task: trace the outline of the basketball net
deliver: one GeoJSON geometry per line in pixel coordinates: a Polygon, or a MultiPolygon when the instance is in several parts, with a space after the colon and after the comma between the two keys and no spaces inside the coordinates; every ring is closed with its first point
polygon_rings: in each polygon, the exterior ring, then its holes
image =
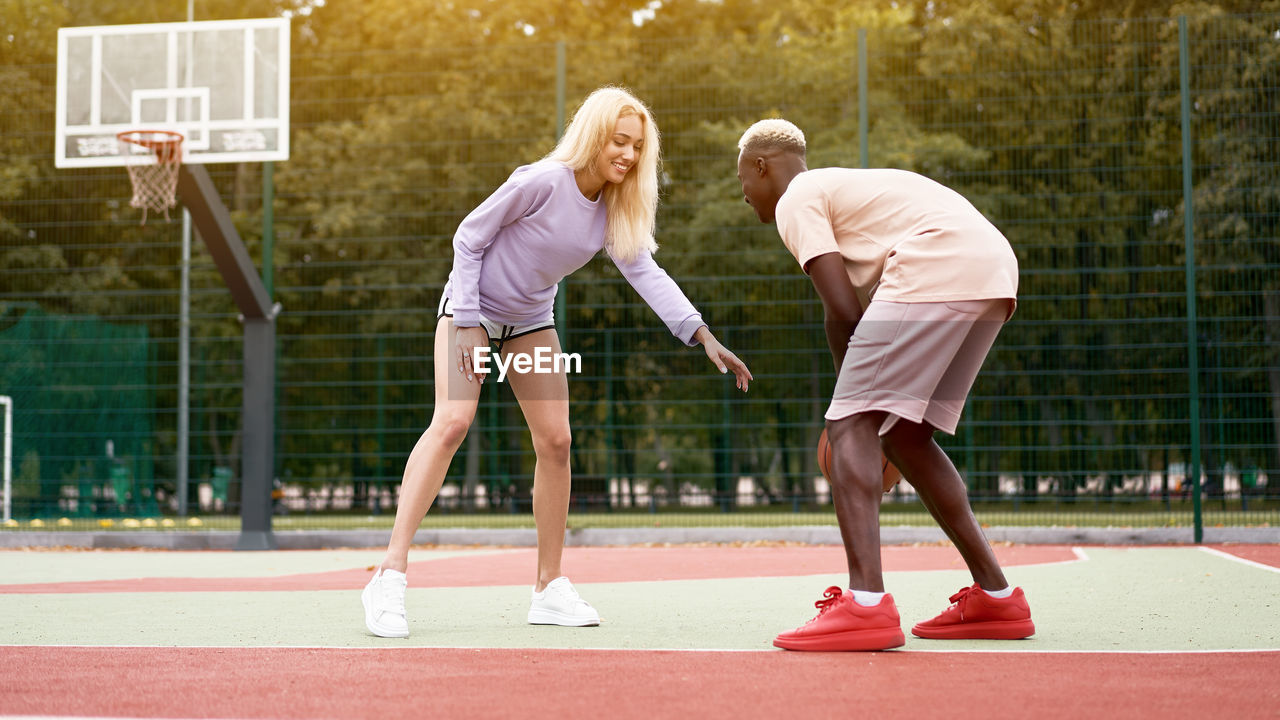
{"type": "Polygon", "coordinates": [[[177,132],[157,130],[137,130],[122,132],[117,135],[123,157],[138,154],[136,148],[140,147],[152,152],[156,158],[154,162],[127,165],[133,189],[130,206],[143,210],[142,226],[146,224],[147,211],[163,211],[167,222],[169,218],[168,210],[176,205],[176,192],[179,170],[181,166],[183,135],[177,132]]]}

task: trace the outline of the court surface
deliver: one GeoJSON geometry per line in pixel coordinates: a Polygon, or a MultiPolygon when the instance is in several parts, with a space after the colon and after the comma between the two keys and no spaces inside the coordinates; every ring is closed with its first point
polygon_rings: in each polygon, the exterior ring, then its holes
{"type": "MultiPolygon", "coordinates": [[[[380,716],[393,711],[453,717],[517,717],[530,703],[613,717],[806,717],[853,709],[908,717],[1081,716],[1188,717],[1208,713],[1238,717],[1280,717],[1280,545],[1244,545],[1143,547],[995,546],[1008,578],[1027,592],[1038,634],[1022,641],[932,641],[910,637],[903,649],[881,653],[792,653],[771,648],[773,635],[809,620],[824,587],[845,584],[843,549],[830,545],[752,544],[691,546],[569,547],[563,568],[603,618],[599,628],[534,627],[524,623],[536,556],[532,548],[419,548],[412,553],[407,599],[411,638],[396,640],[373,637],[364,628],[359,593],[382,554],[377,550],[263,552],[0,551],[0,716],[328,718],[380,716]]],[[[884,546],[885,581],[903,616],[904,630],[944,609],[949,595],[972,581],[950,545],[884,546]]]]}

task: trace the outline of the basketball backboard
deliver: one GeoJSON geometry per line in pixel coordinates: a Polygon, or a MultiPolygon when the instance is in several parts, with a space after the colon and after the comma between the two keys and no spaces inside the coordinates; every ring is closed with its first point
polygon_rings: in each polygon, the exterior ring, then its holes
{"type": "Polygon", "coordinates": [[[118,141],[116,133],[133,130],[163,130],[181,133],[185,138],[182,156],[184,163],[251,162],[286,160],[289,155],[289,20],[283,18],[61,28],[58,37],[55,165],[60,168],[118,166],[156,162],[153,152],[118,141]]]}

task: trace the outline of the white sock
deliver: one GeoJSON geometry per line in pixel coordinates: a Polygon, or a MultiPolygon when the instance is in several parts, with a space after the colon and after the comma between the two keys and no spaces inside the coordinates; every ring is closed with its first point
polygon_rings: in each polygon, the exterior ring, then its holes
{"type": "Polygon", "coordinates": [[[863,591],[850,589],[850,592],[853,594],[855,602],[864,607],[873,607],[878,605],[886,593],[880,592],[863,591]]]}
{"type": "Polygon", "coordinates": [[[1013,589],[1010,585],[1000,590],[982,590],[991,597],[1003,599],[1012,596],[1013,589]]]}

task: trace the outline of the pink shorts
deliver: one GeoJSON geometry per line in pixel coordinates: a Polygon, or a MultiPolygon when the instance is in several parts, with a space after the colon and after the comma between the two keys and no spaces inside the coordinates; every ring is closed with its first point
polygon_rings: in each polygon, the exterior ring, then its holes
{"type": "Polygon", "coordinates": [[[825,416],[827,420],[839,420],[861,412],[880,411],[890,413],[878,433],[884,436],[899,418],[918,423],[923,421],[948,434],[954,434],[970,389],[1012,306],[1009,298],[929,303],[872,302],[858,323],[850,342],[833,394],[833,400],[825,416]]]}

